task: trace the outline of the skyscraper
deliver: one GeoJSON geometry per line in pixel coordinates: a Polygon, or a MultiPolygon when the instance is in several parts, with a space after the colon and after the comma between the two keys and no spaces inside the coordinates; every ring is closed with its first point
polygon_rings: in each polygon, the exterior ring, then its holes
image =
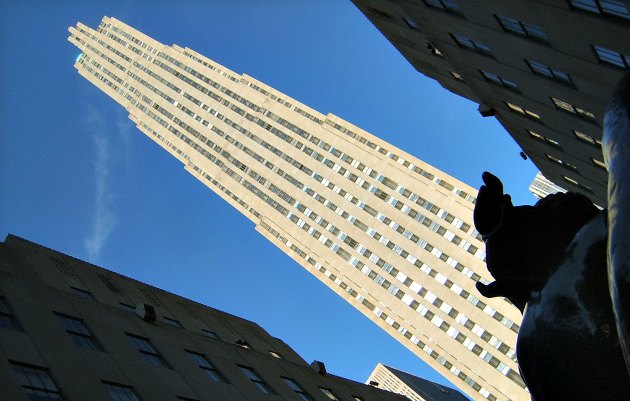
{"type": "Polygon", "coordinates": [[[561,192],[566,192],[565,188],[562,188],[550,181],[545,178],[542,173],[538,172],[529,187],[530,192],[539,199],[543,198],[550,194],[561,192]]]}
{"type": "MultiPolygon", "coordinates": [[[[607,171],[601,151],[601,142],[604,112],[615,85],[630,68],[630,2],[626,0],[605,0],[531,1],[519,0],[499,1],[427,0],[412,2],[400,0],[352,0],[355,4],[401,53],[416,70],[440,83],[445,89],[479,104],[479,112],[486,117],[493,116],[497,119],[546,178],[563,188],[586,195],[597,204],[605,206],[607,202],[607,171]]],[[[520,162],[518,154],[514,154],[515,162],[520,162]]]]}
{"type": "Polygon", "coordinates": [[[518,372],[514,349],[521,313],[504,299],[479,300],[474,285],[476,281],[489,282],[481,237],[471,226],[476,190],[332,114],[324,115],[249,76],[237,74],[190,49],[160,43],[116,19],[105,17],[97,30],[79,23],[70,29],[69,41],[83,51],[74,65],[83,76],[126,108],[139,129],[184,164],[185,169],[251,220],[260,233],[384,330],[476,400],[525,400],[529,398],[518,372]]]}
{"type": "Polygon", "coordinates": [[[406,396],[410,401],[469,401],[459,391],[430,381],[379,363],[372,372],[366,382],[373,386],[406,396]]]}

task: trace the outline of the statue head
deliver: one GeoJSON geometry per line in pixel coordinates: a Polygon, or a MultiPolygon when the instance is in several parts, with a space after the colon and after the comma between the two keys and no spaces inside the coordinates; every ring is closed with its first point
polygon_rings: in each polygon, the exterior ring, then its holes
{"type": "Polygon", "coordinates": [[[503,186],[500,179],[485,171],[482,176],[485,185],[480,188],[474,212],[474,223],[477,230],[483,237],[486,247],[486,260],[487,268],[496,281],[486,285],[478,282],[476,287],[483,296],[490,297],[502,296],[507,298],[522,311],[532,291],[540,290],[549,276],[559,265],[569,244],[579,229],[597,214],[598,210],[586,196],[573,193],[561,193],[549,195],[532,206],[513,206],[510,196],[503,193],[503,186]]]}

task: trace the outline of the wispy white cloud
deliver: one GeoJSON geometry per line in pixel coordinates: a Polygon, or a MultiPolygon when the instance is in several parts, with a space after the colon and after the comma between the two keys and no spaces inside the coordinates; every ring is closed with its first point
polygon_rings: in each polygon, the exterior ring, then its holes
{"type": "Polygon", "coordinates": [[[100,257],[104,245],[116,226],[116,217],[113,208],[113,202],[114,196],[112,192],[109,178],[112,161],[111,140],[107,134],[107,124],[101,111],[93,107],[89,107],[86,119],[86,123],[89,130],[92,134],[95,149],[94,168],[94,187],[95,191],[94,200],[94,216],[93,214],[91,233],[84,240],[90,262],[97,263],[100,257]]]}

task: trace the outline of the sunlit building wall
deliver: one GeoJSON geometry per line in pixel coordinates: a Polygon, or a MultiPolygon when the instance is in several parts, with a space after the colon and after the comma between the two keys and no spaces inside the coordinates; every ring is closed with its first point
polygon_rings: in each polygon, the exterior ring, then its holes
{"type": "MultiPolygon", "coordinates": [[[[453,0],[352,0],[357,6],[411,64],[419,72],[437,81],[446,89],[479,104],[479,111],[486,117],[495,117],[547,179],[568,190],[582,193],[601,206],[607,205],[607,172],[601,151],[603,117],[614,86],[630,68],[630,3],[626,0],[534,0],[493,0],[475,1],[453,0]]],[[[515,151],[514,163],[523,163],[515,151]]]]}
{"type": "MultiPolygon", "coordinates": [[[[185,169],[252,221],[256,230],[326,285],[475,400],[529,400],[529,396],[518,373],[515,352],[515,341],[521,317],[517,309],[503,299],[479,300],[474,284],[492,280],[485,269],[483,243],[471,224],[476,190],[333,114],[324,115],[249,76],[238,74],[187,48],[163,45],[120,21],[105,17],[96,30],[79,23],[70,29],[69,41],[83,52],[74,65],[80,74],[125,107],[138,129],[183,163],[185,169]]],[[[365,344],[367,352],[378,344],[365,344]]]]}
{"type": "Polygon", "coordinates": [[[560,192],[566,192],[565,188],[562,188],[550,181],[545,178],[539,171],[529,187],[530,192],[540,200],[548,195],[560,192]]]}
{"type": "Polygon", "coordinates": [[[411,401],[470,401],[463,394],[456,390],[431,381],[427,380],[379,363],[371,373],[366,382],[373,386],[403,395],[411,401]]]}

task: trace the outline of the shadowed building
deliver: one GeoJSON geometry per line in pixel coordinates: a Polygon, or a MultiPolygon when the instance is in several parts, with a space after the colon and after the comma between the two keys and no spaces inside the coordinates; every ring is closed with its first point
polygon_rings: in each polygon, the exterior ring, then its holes
{"type": "Polygon", "coordinates": [[[560,1],[488,0],[484,1],[440,0],[407,1],[353,0],[356,5],[418,71],[437,81],[446,89],[479,104],[479,111],[484,116],[495,116],[545,177],[560,186],[586,195],[599,205],[606,206],[607,173],[600,148],[602,135],[602,118],[614,86],[630,67],[630,16],[628,2],[624,0],[580,0],[560,1]]]}
{"type": "Polygon", "coordinates": [[[76,400],[109,401],[189,401],[304,400],[405,401],[404,397],[363,384],[328,374],[320,362],[310,366],[284,342],[270,335],[257,324],[197,303],[14,236],[10,235],[0,246],[0,399],[13,401],[76,400]]]}
{"type": "Polygon", "coordinates": [[[456,390],[422,378],[410,374],[388,366],[379,363],[370,375],[366,382],[376,387],[406,396],[410,401],[470,401],[463,394],[456,390]]]}
{"type": "Polygon", "coordinates": [[[476,400],[528,400],[528,394],[518,372],[515,356],[515,342],[521,316],[516,307],[499,298],[481,301],[476,295],[475,281],[489,282],[481,238],[471,225],[476,190],[333,114],[324,115],[249,76],[237,74],[190,49],[160,43],[116,19],[105,17],[96,30],[79,23],[70,29],[69,41],[83,51],[74,66],[80,74],[126,108],[138,129],[180,161],[186,170],[253,222],[257,231],[372,321],[476,400]]]}

